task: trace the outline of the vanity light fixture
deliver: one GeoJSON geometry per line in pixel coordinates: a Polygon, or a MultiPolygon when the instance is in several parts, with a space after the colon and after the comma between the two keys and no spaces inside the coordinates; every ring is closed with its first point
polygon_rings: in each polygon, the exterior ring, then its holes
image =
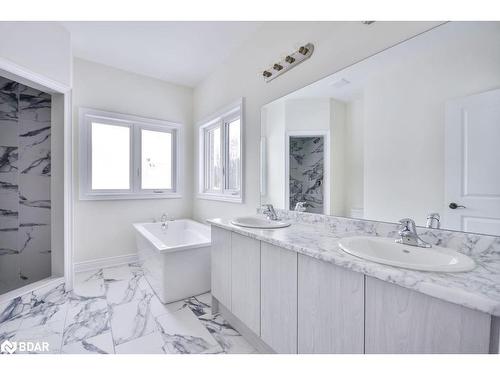
{"type": "Polygon", "coordinates": [[[270,81],[296,66],[302,62],[310,58],[314,50],[314,45],[311,43],[307,43],[294,52],[288,55],[282,60],[276,63],[271,67],[263,71],[262,74],[266,82],[271,82],[270,81]]]}

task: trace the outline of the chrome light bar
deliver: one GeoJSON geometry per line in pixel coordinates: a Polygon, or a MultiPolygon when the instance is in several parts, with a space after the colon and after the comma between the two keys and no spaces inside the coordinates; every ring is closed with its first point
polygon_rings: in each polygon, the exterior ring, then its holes
{"type": "Polygon", "coordinates": [[[287,55],[284,59],[275,64],[271,67],[262,72],[262,74],[266,82],[269,82],[293,68],[304,61],[310,58],[314,50],[314,45],[311,43],[307,43],[306,45],[302,46],[296,51],[291,54],[287,55]]]}

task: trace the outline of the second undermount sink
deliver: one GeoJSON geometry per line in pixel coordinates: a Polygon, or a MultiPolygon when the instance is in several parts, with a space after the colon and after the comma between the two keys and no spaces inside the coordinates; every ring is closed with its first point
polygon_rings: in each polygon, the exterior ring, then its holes
{"type": "Polygon", "coordinates": [[[338,243],[341,249],[348,253],[360,258],[393,266],[417,270],[440,272],[462,272],[472,270],[475,266],[474,261],[468,256],[447,248],[436,246],[429,248],[425,248],[395,243],[394,239],[387,238],[355,236],[341,239],[338,243]]]}
{"type": "Polygon", "coordinates": [[[282,228],[290,226],[291,224],[283,221],[275,220],[270,220],[263,217],[253,216],[248,216],[244,217],[238,217],[232,220],[231,223],[238,226],[245,227],[253,228],[270,229],[282,228]]]}

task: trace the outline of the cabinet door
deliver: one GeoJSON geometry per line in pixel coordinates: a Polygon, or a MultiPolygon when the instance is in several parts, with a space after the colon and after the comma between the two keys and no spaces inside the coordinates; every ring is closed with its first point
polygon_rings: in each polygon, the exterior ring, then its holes
{"type": "Polygon", "coordinates": [[[213,296],[221,303],[229,309],[231,309],[231,232],[212,225],[211,230],[211,291],[213,296]]]}
{"type": "Polygon", "coordinates": [[[297,253],[290,251],[262,242],[261,245],[261,338],[274,350],[278,353],[288,354],[291,353],[297,353],[297,253]]]}
{"type": "Polygon", "coordinates": [[[298,255],[298,353],[363,353],[364,347],[364,275],[344,269],[323,261],[317,260],[308,256],[298,255]]]}
{"type": "Polygon", "coordinates": [[[231,271],[232,290],[231,295],[231,312],[256,334],[260,336],[260,241],[255,240],[235,233],[231,233],[232,252],[231,271]]]}
{"type": "Polygon", "coordinates": [[[366,277],[366,353],[488,353],[491,320],[489,315],[450,303],[392,284],[370,277],[366,277]]]}

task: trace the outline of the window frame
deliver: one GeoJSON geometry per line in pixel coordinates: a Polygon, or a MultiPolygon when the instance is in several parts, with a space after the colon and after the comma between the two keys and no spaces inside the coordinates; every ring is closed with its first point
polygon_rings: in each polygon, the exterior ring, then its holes
{"type": "Polygon", "coordinates": [[[179,174],[182,166],[181,150],[183,149],[183,124],[162,120],[154,119],[119,113],[103,111],[94,109],[81,107],[79,112],[79,200],[100,200],[178,198],[182,198],[182,186],[179,174]],[[129,176],[130,180],[129,189],[92,189],[92,155],[91,151],[92,143],[92,122],[101,122],[105,124],[128,127],[130,131],[130,171],[129,176]],[[141,189],[142,166],[141,159],[141,148],[142,144],[141,129],[172,133],[172,189],[141,189]]]}
{"type": "Polygon", "coordinates": [[[199,142],[198,151],[199,158],[198,167],[198,193],[197,197],[200,199],[206,199],[237,203],[243,203],[244,186],[244,117],[243,98],[241,98],[220,110],[211,116],[198,123],[198,138],[199,142]],[[206,132],[220,126],[221,132],[221,144],[222,182],[220,190],[209,190],[206,188],[207,184],[207,177],[209,173],[206,167],[206,163],[208,159],[208,152],[206,132]],[[229,136],[229,124],[237,118],[240,120],[240,163],[239,190],[229,189],[228,186],[229,176],[228,172],[229,156],[228,148],[229,136]]]}

